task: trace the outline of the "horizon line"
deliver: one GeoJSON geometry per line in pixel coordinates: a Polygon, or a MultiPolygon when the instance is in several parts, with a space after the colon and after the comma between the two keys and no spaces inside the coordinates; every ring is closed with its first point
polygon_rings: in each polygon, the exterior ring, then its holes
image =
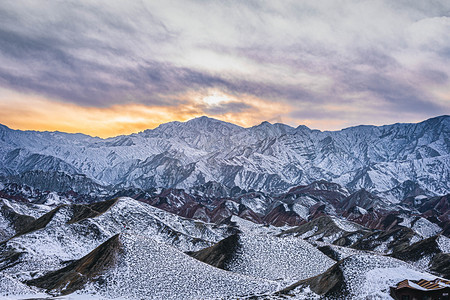
{"type": "Polygon", "coordinates": [[[53,133],[59,133],[73,135],[82,135],[87,136],[92,138],[96,138],[104,140],[117,137],[124,136],[129,136],[135,134],[139,134],[144,132],[148,130],[155,130],[162,125],[173,123],[185,123],[189,122],[193,120],[204,118],[210,119],[224,123],[231,124],[235,126],[239,127],[243,129],[248,129],[259,126],[264,123],[268,123],[272,125],[280,124],[295,129],[301,127],[305,127],[312,131],[329,132],[336,132],[352,128],[364,126],[371,127],[377,127],[390,126],[398,124],[419,124],[433,119],[450,117],[447,113],[442,115],[440,115],[428,118],[418,122],[399,122],[387,124],[380,125],[366,124],[360,124],[342,128],[335,130],[322,130],[309,127],[303,124],[300,124],[295,127],[287,124],[278,122],[272,123],[266,120],[259,123],[259,124],[247,127],[241,126],[231,122],[225,121],[215,118],[204,115],[197,117],[192,118],[184,121],[175,120],[163,123],[158,124],[158,126],[127,134],[120,134],[112,136],[104,137],[96,136],[81,132],[69,132],[57,130],[44,130],[22,129],[16,129],[9,126],[5,124],[0,122],[0,126],[6,127],[10,130],[25,132],[53,133]]]}

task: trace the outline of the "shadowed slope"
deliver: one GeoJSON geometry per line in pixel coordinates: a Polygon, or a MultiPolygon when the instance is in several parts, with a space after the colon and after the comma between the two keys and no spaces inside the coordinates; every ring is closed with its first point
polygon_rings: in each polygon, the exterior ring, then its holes
{"type": "Polygon", "coordinates": [[[319,295],[326,295],[330,297],[337,296],[344,296],[348,294],[343,273],[341,267],[342,261],[340,261],[323,273],[314,277],[302,280],[292,285],[287,287],[279,292],[281,294],[288,294],[292,291],[298,287],[305,286],[303,287],[309,286],[311,290],[315,293],[319,295]]]}
{"type": "Polygon", "coordinates": [[[86,205],[74,205],[73,208],[73,215],[71,219],[66,223],[71,224],[72,224],[80,221],[87,218],[93,218],[98,216],[105,212],[111,207],[118,201],[118,198],[117,198],[109,200],[100,202],[98,202],[86,205]]]}
{"type": "Polygon", "coordinates": [[[113,206],[119,199],[113,199],[111,200],[103,201],[90,204],[61,205],[57,207],[49,212],[43,215],[37,219],[30,218],[24,227],[23,225],[20,230],[13,236],[16,237],[38,230],[43,228],[47,226],[59,210],[64,207],[69,207],[72,211],[72,216],[67,223],[72,224],[76,223],[88,218],[94,218],[99,216],[105,212],[113,206]]]}
{"type": "Polygon", "coordinates": [[[239,245],[239,238],[237,234],[233,234],[214,245],[210,247],[194,252],[187,252],[187,254],[203,262],[221,269],[227,270],[227,265],[233,257],[239,245]]]}
{"type": "Polygon", "coordinates": [[[69,294],[81,288],[89,281],[93,279],[103,271],[109,268],[115,264],[121,247],[121,243],[119,237],[119,233],[109,239],[82,258],[71,263],[67,266],[59,270],[53,271],[48,273],[43,276],[26,282],[27,284],[47,289],[47,292],[54,294],[69,294]]]}
{"type": "Polygon", "coordinates": [[[47,224],[51,221],[53,217],[64,205],[60,206],[59,206],[47,213],[35,220],[29,223],[28,224],[27,226],[23,227],[24,228],[13,237],[15,237],[29,233],[43,228],[47,226],[47,224]]]}

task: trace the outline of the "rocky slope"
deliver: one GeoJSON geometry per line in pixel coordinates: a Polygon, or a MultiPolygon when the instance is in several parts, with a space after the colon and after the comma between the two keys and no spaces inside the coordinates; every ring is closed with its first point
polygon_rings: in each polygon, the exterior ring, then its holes
{"type": "MultiPolygon", "coordinates": [[[[232,216],[238,216],[244,219],[260,224],[269,224],[277,226],[298,226],[324,216],[334,216],[334,223],[340,220],[347,220],[367,228],[389,231],[402,227],[410,228],[419,236],[425,238],[432,236],[442,231],[444,235],[449,236],[450,221],[448,208],[450,204],[448,195],[437,197],[428,197],[421,195],[414,197],[409,197],[397,204],[391,203],[385,199],[363,189],[352,193],[338,184],[320,180],[310,184],[293,187],[285,193],[274,194],[263,192],[241,190],[237,188],[230,194],[222,184],[211,182],[189,190],[177,189],[154,189],[144,190],[136,188],[130,188],[116,191],[103,195],[94,195],[80,194],[72,191],[66,192],[43,191],[24,185],[13,183],[6,183],[0,191],[0,197],[11,203],[19,201],[32,207],[42,205],[56,207],[63,204],[80,203],[90,204],[102,200],[114,199],[118,197],[129,197],[183,217],[197,219],[206,222],[220,223],[225,222],[232,216]],[[204,192],[212,186],[216,187],[212,193],[204,192]]],[[[10,209],[6,208],[1,212],[6,222],[16,223],[15,218],[20,219],[21,212],[11,213],[10,209]]]]}
{"type": "Polygon", "coordinates": [[[450,117],[442,116],[416,124],[397,124],[378,127],[360,126],[333,132],[326,132],[265,122],[257,126],[246,128],[204,117],[185,122],[173,122],[133,135],[102,139],[79,134],[19,131],[0,126],[0,297],[33,298],[58,295],[64,299],[206,299],[283,299],[286,295],[299,299],[357,299],[361,297],[389,299],[388,286],[404,279],[432,279],[436,276],[449,277],[450,253],[450,174],[450,117]]]}
{"type": "Polygon", "coordinates": [[[340,261],[325,272],[315,277],[300,281],[280,291],[279,294],[284,295],[296,296],[301,299],[389,299],[393,299],[390,295],[389,286],[394,285],[406,277],[410,279],[418,280],[422,279],[431,280],[436,277],[412,267],[406,263],[396,259],[372,254],[357,254],[348,257],[340,261]]]}
{"type": "MultiPolygon", "coordinates": [[[[449,252],[449,239],[441,234],[425,238],[434,231],[424,230],[425,223],[416,228],[412,221],[392,226],[389,230],[371,229],[347,220],[342,216],[313,215],[310,221],[296,227],[261,224],[232,215],[217,223],[207,223],[199,220],[184,218],[128,197],[121,197],[93,203],[48,205],[2,198],[0,209],[0,227],[5,235],[0,245],[0,296],[13,299],[44,297],[57,294],[61,299],[206,299],[253,299],[258,297],[278,299],[286,293],[299,299],[331,299],[335,296],[348,299],[358,299],[357,295],[379,295],[388,300],[386,292],[390,285],[404,279],[436,278],[432,274],[444,276],[448,274],[449,252]]],[[[317,201],[326,201],[326,189],[341,190],[338,186],[321,182],[295,189],[317,194],[317,201]]],[[[292,198],[281,195],[273,198],[274,202],[292,198]]],[[[345,192],[336,205],[352,195],[345,192]]],[[[205,198],[205,207],[212,205],[205,198]]]]}
{"type": "MultiPolygon", "coordinates": [[[[406,197],[424,194],[431,196],[450,193],[450,116],[441,116],[415,124],[398,124],[382,126],[358,126],[332,132],[312,130],[304,126],[295,128],[284,125],[264,122],[257,126],[246,128],[206,117],[197,118],[184,123],[174,122],[161,125],[157,128],[136,134],[105,139],[96,138],[80,134],[69,134],[57,132],[40,132],[11,130],[5,126],[0,126],[0,171],[6,178],[20,184],[25,184],[44,190],[48,189],[63,192],[70,190],[77,192],[83,189],[98,193],[116,187],[138,187],[144,189],[159,187],[174,187],[188,189],[213,181],[220,183],[229,194],[234,187],[270,192],[285,191],[293,186],[307,184],[320,179],[336,182],[353,192],[362,188],[380,195],[392,202],[397,202],[406,197]]],[[[211,186],[202,191],[210,194],[215,188],[211,186]]]]}

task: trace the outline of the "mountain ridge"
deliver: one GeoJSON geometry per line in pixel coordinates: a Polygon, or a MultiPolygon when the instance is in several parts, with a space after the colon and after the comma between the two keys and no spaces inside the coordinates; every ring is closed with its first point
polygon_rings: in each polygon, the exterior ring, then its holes
{"type": "Polygon", "coordinates": [[[81,134],[73,134],[14,130],[4,126],[0,128],[0,175],[7,177],[21,177],[24,173],[33,171],[62,172],[72,175],[82,174],[96,185],[117,188],[137,187],[145,189],[163,187],[187,188],[215,181],[229,188],[237,187],[270,192],[283,192],[294,186],[307,184],[320,179],[337,183],[353,191],[363,188],[387,198],[394,203],[402,200],[408,192],[408,182],[412,182],[428,196],[443,195],[450,191],[450,116],[443,115],[417,123],[399,123],[381,126],[363,125],[335,131],[312,130],[302,125],[296,128],[279,123],[273,124],[266,122],[247,128],[207,117],[196,118],[185,122],[170,122],[153,129],[134,134],[104,139],[81,134]]]}
{"type": "Polygon", "coordinates": [[[22,132],[39,133],[52,133],[59,134],[76,135],[94,138],[103,140],[112,139],[119,137],[135,135],[146,132],[155,130],[161,127],[161,125],[172,124],[182,124],[187,123],[191,121],[204,118],[213,120],[233,125],[239,127],[243,129],[248,129],[259,126],[263,124],[267,123],[273,126],[278,125],[282,125],[288,127],[292,129],[307,129],[311,131],[328,132],[336,132],[354,128],[363,127],[380,127],[398,125],[405,125],[418,124],[435,119],[446,118],[450,118],[450,115],[445,114],[434,117],[428,118],[419,122],[398,122],[389,124],[379,125],[375,125],[365,124],[355,125],[336,130],[327,130],[313,129],[303,124],[298,125],[295,127],[282,123],[278,122],[276,123],[272,123],[268,121],[263,121],[259,124],[248,127],[244,127],[236,124],[211,117],[205,116],[196,117],[185,121],[171,121],[164,123],[159,124],[157,127],[145,129],[137,132],[133,132],[128,134],[122,134],[114,136],[104,138],[80,132],[67,132],[56,130],[31,130],[14,129],[5,124],[0,123],[0,130],[5,129],[22,132]]]}

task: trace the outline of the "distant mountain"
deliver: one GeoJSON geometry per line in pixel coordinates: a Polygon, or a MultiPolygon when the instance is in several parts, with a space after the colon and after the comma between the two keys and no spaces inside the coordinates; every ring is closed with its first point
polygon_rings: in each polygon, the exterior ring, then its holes
{"type": "Polygon", "coordinates": [[[404,280],[435,280],[437,275],[448,278],[450,261],[450,116],[442,116],[416,124],[397,124],[385,126],[358,126],[334,132],[327,132],[264,122],[257,126],[246,128],[204,117],[185,122],[173,122],[136,134],[105,139],[79,134],[52,132],[16,131],[0,125],[0,297],[26,298],[69,297],[84,299],[148,298],[157,299],[251,299],[255,298],[282,299],[289,297],[301,299],[358,299],[376,297],[390,299],[389,288],[404,280]]]}
{"type": "MultiPolygon", "coordinates": [[[[155,129],[129,135],[105,139],[79,134],[11,130],[7,126],[0,125],[0,174],[5,180],[28,185],[43,190],[54,190],[64,192],[70,190],[96,193],[132,187],[145,189],[156,188],[179,188],[188,189],[204,185],[209,182],[218,182],[225,193],[235,188],[275,193],[284,192],[295,186],[308,184],[321,179],[339,184],[351,192],[364,189],[396,203],[407,197],[412,197],[422,194],[429,196],[443,195],[450,192],[450,116],[441,116],[415,124],[397,124],[381,126],[358,126],[336,131],[326,131],[312,130],[304,126],[295,128],[282,124],[272,124],[265,122],[250,128],[246,128],[206,117],[201,117],[185,122],[173,122],[161,125],[155,129]]],[[[205,193],[218,187],[211,186],[205,189],[205,193]]]]}

